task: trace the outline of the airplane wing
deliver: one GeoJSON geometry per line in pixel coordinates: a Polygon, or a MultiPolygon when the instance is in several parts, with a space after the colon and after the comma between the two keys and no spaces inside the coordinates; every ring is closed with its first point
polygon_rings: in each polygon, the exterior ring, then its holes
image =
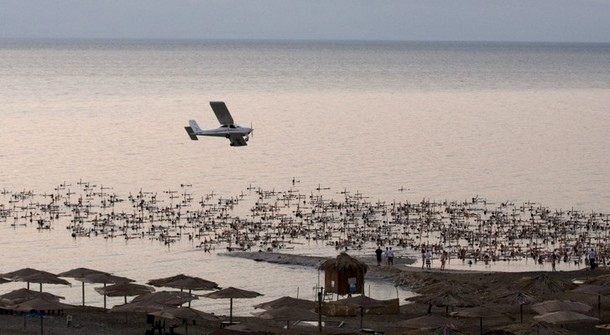
{"type": "Polygon", "coordinates": [[[229,137],[230,142],[231,146],[246,146],[247,144],[242,135],[236,134],[230,134],[229,137]]]}
{"type": "Polygon", "coordinates": [[[214,112],[217,118],[221,125],[229,125],[234,124],[234,123],[233,119],[226,106],[224,102],[220,101],[212,101],[211,100],[210,105],[214,112]]]}

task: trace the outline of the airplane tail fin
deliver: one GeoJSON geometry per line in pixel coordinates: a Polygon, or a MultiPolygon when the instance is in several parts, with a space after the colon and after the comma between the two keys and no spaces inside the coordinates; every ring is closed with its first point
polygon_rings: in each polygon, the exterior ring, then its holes
{"type": "Polygon", "coordinates": [[[189,125],[195,133],[198,133],[202,132],[202,129],[200,128],[195,120],[189,120],[189,125]]]}
{"type": "Polygon", "coordinates": [[[191,139],[192,140],[198,140],[197,136],[193,130],[192,127],[188,126],[184,128],[187,132],[187,133],[191,139]]]}
{"type": "Polygon", "coordinates": [[[195,120],[189,120],[189,126],[185,127],[185,129],[192,141],[193,140],[198,140],[197,135],[197,134],[202,132],[201,128],[200,128],[195,120]]]}

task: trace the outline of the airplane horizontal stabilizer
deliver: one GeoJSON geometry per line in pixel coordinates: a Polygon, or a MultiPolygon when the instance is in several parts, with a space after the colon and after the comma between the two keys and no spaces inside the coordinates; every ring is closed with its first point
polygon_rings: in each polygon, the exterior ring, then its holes
{"type": "Polygon", "coordinates": [[[197,136],[191,127],[188,126],[184,128],[186,130],[188,134],[192,141],[193,140],[198,140],[198,138],[197,136]]]}

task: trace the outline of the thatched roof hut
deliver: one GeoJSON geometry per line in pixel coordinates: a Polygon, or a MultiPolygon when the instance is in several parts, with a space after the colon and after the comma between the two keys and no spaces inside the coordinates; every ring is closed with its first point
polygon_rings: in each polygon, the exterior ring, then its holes
{"type": "Polygon", "coordinates": [[[325,291],[335,293],[339,295],[360,294],[364,293],[364,276],[368,270],[368,265],[363,262],[361,262],[345,253],[341,253],[334,259],[330,259],[323,262],[318,269],[325,271],[325,291]]]}

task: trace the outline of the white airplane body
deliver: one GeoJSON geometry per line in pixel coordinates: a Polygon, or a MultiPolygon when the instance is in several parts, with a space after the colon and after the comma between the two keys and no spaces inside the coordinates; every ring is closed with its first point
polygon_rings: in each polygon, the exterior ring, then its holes
{"type": "Polygon", "coordinates": [[[204,130],[200,128],[195,120],[189,120],[189,126],[185,127],[186,130],[191,140],[198,140],[198,136],[205,136],[224,137],[230,140],[230,146],[246,146],[253,128],[243,127],[235,124],[232,117],[227,108],[224,102],[218,101],[211,101],[210,104],[221,126],[215,129],[208,129],[204,130]]]}

